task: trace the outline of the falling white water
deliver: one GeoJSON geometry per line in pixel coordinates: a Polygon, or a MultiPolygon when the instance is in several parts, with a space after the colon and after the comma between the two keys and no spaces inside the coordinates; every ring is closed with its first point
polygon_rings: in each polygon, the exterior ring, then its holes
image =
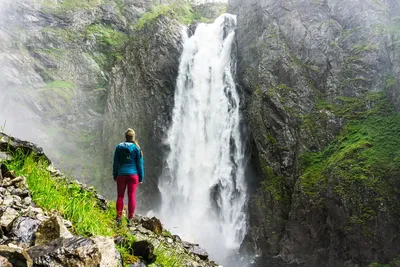
{"type": "Polygon", "coordinates": [[[244,179],[243,148],[240,131],[239,98],[231,72],[235,66],[231,52],[236,26],[236,17],[225,13],[212,24],[199,24],[193,37],[185,36],[183,53],[181,59],[175,97],[175,104],[172,123],[167,140],[170,150],[167,160],[167,167],[158,184],[162,195],[162,207],[159,215],[165,224],[172,232],[177,233],[184,239],[198,243],[212,254],[212,258],[221,260],[230,252],[238,248],[246,232],[246,216],[244,210],[246,199],[246,184],[244,179]]]}

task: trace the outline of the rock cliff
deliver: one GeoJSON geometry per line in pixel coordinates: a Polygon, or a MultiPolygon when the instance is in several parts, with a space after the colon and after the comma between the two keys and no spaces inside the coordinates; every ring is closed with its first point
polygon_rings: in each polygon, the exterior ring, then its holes
{"type": "Polygon", "coordinates": [[[245,91],[246,113],[251,134],[255,144],[255,164],[261,180],[250,197],[250,229],[241,249],[251,251],[261,255],[278,255],[284,260],[312,266],[344,266],[367,265],[373,262],[388,263],[398,256],[398,210],[391,203],[398,201],[398,152],[391,153],[388,145],[377,137],[382,136],[394,145],[398,140],[398,135],[394,134],[399,114],[393,108],[399,109],[399,88],[397,60],[398,54],[398,20],[399,10],[397,1],[314,1],[310,0],[294,1],[246,1],[230,0],[228,11],[238,15],[237,43],[238,47],[238,79],[245,91]],[[386,168],[376,162],[394,159],[390,168],[386,168]]]}

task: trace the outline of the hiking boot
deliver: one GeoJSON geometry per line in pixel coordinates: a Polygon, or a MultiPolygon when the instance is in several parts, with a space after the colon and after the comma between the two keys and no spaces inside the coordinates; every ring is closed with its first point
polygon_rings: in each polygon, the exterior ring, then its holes
{"type": "Polygon", "coordinates": [[[120,227],[122,224],[122,219],[120,218],[116,218],[116,223],[117,227],[120,227]]]}
{"type": "Polygon", "coordinates": [[[129,227],[133,226],[134,222],[134,219],[132,218],[130,219],[128,219],[127,227],[128,226],[129,227]]]}

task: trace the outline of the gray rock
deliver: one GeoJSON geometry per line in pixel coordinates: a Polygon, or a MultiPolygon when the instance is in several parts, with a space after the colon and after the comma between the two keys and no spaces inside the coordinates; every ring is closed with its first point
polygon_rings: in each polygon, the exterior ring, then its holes
{"type": "Polygon", "coordinates": [[[101,255],[98,248],[94,242],[88,238],[79,237],[66,238],[68,239],[60,238],[56,239],[43,245],[35,246],[28,249],[27,252],[32,259],[34,265],[53,267],[69,266],[84,267],[92,267],[99,266],[101,259],[101,255]]]}
{"type": "Polygon", "coordinates": [[[143,262],[138,262],[136,263],[127,265],[127,266],[132,267],[145,267],[149,265],[147,265],[143,262]]]}
{"type": "Polygon", "coordinates": [[[23,194],[23,190],[20,188],[16,188],[10,192],[12,193],[10,194],[15,195],[19,196],[19,195],[23,194]]]}
{"type": "Polygon", "coordinates": [[[57,216],[52,216],[52,217],[46,220],[41,222],[37,230],[35,235],[36,237],[35,244],[36,246],[45,244],[53,240],[57,239],[61,237],[65,238],[69,238],[73,237],[71,233],[69,232],[65,226],[61,217],[57,216]]]}
{"type": "Polygon", "coordinates": [[[207,252],[203,249],[197,245],[193,246],[192,245],[189,249],[189,251],[197,256],[201,259],[203,260],[207,260],[209,256],[207,252]]]}
{"type": "Polygon", "coordinates": [[[32,202],[32,198],[30,197],[25,197],[22,202],[24,205],[29,206],[32,202]]]}
{"type": "Polygon", "coordinates": [[[30,246],[34,244],[35,237],[35,233],[39,226],[40,222],[39,220],[33,219],[29,217],[25,217],[21,216],[22,217],[19,217],[13,221],[11,227],[8,232],[8,236],[11,237],[12,240],[28,244],[28,246],[30,246]]]}
{"type": "Polygon", "coordinates": [[[161,221],[155,217],[149,218],[148,217],[136,216],[135,219],[137,224],[139,224],[144,227],[144,228],[153,232],[159,235],[161,235],[163,231],[163,227],[161,221]]]}
{"type": "Polygon", "coordinates": [[[13,266],[8,260],[8,259],[2,256],[0,256],[0,266],[5,267],[13,267],[13,266]]]}
{"type": "MultiPolygon", "coordinates": [[[[0,151],[15,152],[18,150],[20,150],[27,154],[34,152],[36,155],[44,157],[48,162],[52,162],[44,155],[43,150],[43,149],[32,143],[27,141],[23,141],[19,139],[12,137],[0,132],[0,151]]],[[[2,175],[6,178],[8,176],[2,175]]]]}
{"type": "Polygon", "coordinates": [[[0,223],[2,227],[8,228],[11,223],[15,218],[19,216],[18,211],[10,207],[7,207],[4,212],[0,219],[0,223]]]}
{"type": "Polygon", "coordinates": [[[14,197],[11,195],[7,195],[9,196],[5,196],[5,197],[2,204],[5,206],[11,206],[14,201],[14,197]]]}
{"type": "MultiPolygon", "coordinates": [[[[0,165],[2,161],[11,160],[12,158],[8,153],[4,152],[1,152],[0,150],[0,165]]],[[[2,177],[2,173],[0,171],[0,177],[2,177]]]]}
{"type": "Polygon", "coordinates": [[[113,238],[111,237],[94,237],[96,238],[91,238],[95,243],[99,249],[101,256],[101,261],[99,267],[113,267],[118,266],[119,261],[118,260],[118,252],[115,247],[113,238]]]}
{"type": "MultiPolygon", "coordinates": [[[[8,170],[7,166],[6,165],[1,163],[0,166],[1,171],[0,172],[1,172],[1,176],[4,178],[15,178],[15,175],[12,171],[8,170]]],[[[1,143],[1,139],[2,141],[3,139],[0,135],[0,141],[1,143]]]]}
{"type": "Polygon", "coordinates": [[[27,255],[26,251],[21,248],[15,248],[2,245],[0,245],[0,256],[1,256],[7,259],[12,265],[12,266],[19,267],[31,267],[32,265],[32,261],[28,254],[27,255]]]}
{"type": "Polygon", "coordinates": [[[156,261],[156,256],[154,253],[154,248],[153,244],[148,241],[144,240],[142,241],[134,242],[131,247],[132,250],[131,253],[132,254],[136,256],[141,257],[146,263],[150,264],[156,261]]]}

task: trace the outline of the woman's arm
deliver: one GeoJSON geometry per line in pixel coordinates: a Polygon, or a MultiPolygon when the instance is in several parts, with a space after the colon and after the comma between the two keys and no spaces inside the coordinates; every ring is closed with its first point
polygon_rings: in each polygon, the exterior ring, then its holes
{"type": "Polygon", "coordinates": [[[115,150],[114,156],[113,167],[113,177],[115,181],[117,178],[119,166],[119,159],[117,151],[117,147],[115,150]]]}
{"type": "Polygon", "coordinates": [[[144,179],[144,159],[141,153],[139,147],[137,150],[136,162],[139,178],[139,182],[142,183],[144,179]]]}

